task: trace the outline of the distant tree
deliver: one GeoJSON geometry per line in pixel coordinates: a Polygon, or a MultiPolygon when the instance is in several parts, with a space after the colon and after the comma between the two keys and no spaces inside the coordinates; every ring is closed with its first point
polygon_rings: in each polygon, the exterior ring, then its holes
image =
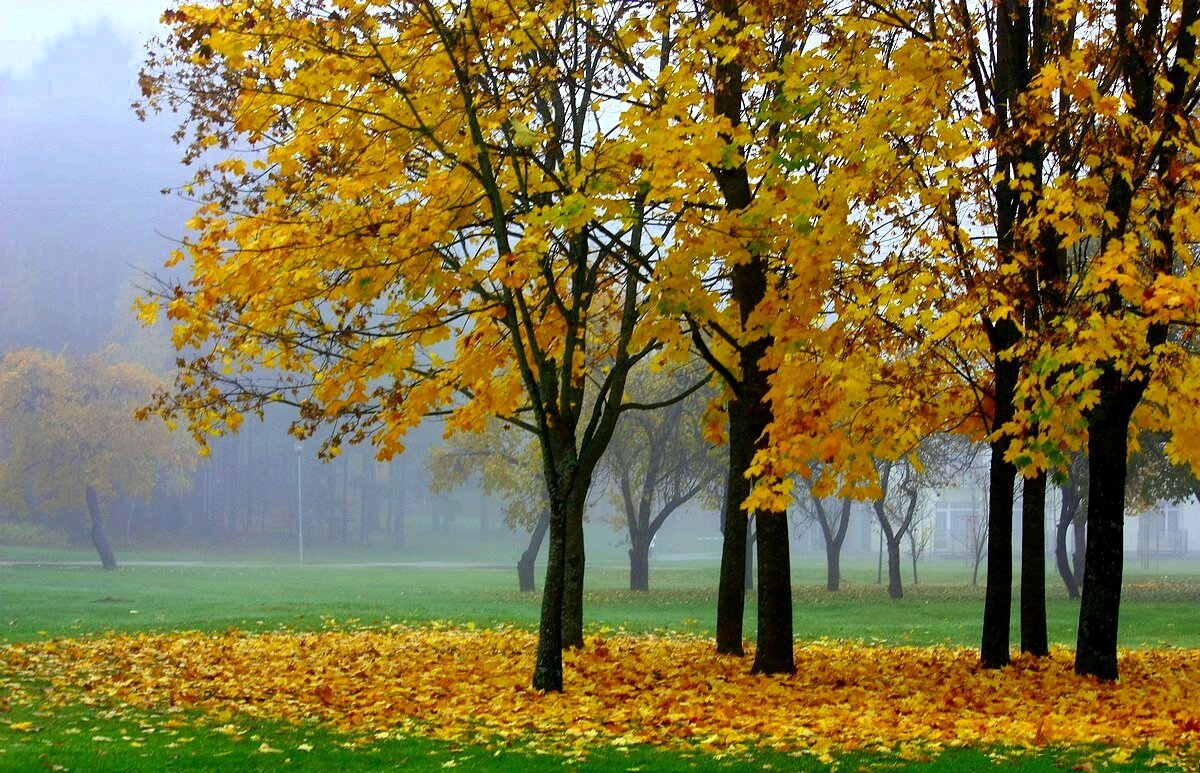
{"type": "Polygon", "coordinates": [[[447,491],[465,484],[474,477],[485,494],[497,495],[504,500],[505,522],[511,529],[530,531],[530,541],[517,563],[518,584],[522,593],[535,591],[535,561],[551,522],[535,437],[496,420],[483,433],[455,435],[442,445],[434,447],[427,458],[427,465],[432,475],[431,491],[447,491]]]}
{"type": "Polygon", "coordinates": [[[795,489],[796,512],[802,522],[816,523],[820,529],[824,544],[827,562],[827,592],[837,592],[840,588],[840,556],[849,525],[853,499],[848,497],[824,499],[815,493],[812,479],[805,479],[795,489]]]}
{"type": "Polygon", "coordinates": [[[713,396],[713,389],[696,389],[682,399],[677,399],[700,381],[694,369],[685,367],[674,372],[644,373],[634,379],[628,392],[631,399],[659,405],[658,409],[628,413],[623,416],[602,462],[603,472],[614,487],[613,496],[622,514],[614,520],[614,526],[625,531],[629,541],[630,590],[649,590],[649,548],[660,528],[674,512],[713,486],[722,476],[722,460],[703,436],[704,413],[713,396]]]}
{"type": "Polygon", "coordinates": [[[177,477],[189,464],[190,457],[161,422],[137,422],[133,411],[163,384],[142,367],[118,360],[114,349],[78,361],[32,349],[9,352],[0,362],[0,499],[9,510],[35,517],[56,510],[86,510],[90,519],[90,537],[106,570],[118,566],[105,530],[102,507],[119,493],[148,498],[160,481],[177,477]]]}

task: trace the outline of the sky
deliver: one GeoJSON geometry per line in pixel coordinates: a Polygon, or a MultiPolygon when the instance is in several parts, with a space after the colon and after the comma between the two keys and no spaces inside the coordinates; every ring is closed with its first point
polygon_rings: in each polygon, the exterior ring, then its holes
{"type": "Polygon", "coordinates": [[[105,22],[117,33],[135,43],[133,51],[140,51],[145,40],[153,34],[162,11],[170,4],[170,0],[0,0],[0,74],[18,78],[30,75],[37,60],[44,55],[51,43],[78,29],[92,27],[105,22]]]}

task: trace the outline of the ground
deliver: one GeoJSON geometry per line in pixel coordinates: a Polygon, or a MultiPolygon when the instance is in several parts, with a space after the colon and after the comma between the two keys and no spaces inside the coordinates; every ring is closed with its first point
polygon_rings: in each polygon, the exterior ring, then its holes
{"type": "MultiPolygon", "coordinates": [[[[284,566],[278,556],[241,556],[222,566],[168,563],[196,556],[161,554],[156,565],[129,565],[112,574],[86,566],[0,565],[0,639],[9,645],[0,650],[0,770],[56,769],[98,770],[333,769],[561,769],[564,763],[599,769],[957,770],[991,767],[999,760],[1023,770],[1195,770],[1200,714],[1193,697],[1200,689],[1200,570],[1187,564],[1158,566],[1153,574],[1130,569],[1123,615],[1124,679],[1112,687],[1076,680],[1065,648],[1044,664],[1021,660],[1001,674],[977,670],[970,648],[976,644],[982,598],[958,564],[933,564],[904,601],[892,602],[874,582],[874,566],[850,562],[848,587],[837,595],[824,592],[818,566],[797,566],[798,675],[783,681],[747,676],[748,662],[714,658],[706,641],[712,627],[716,567],[706,562],[659,562],[650,594],[630,593],[620,566],[589,566],[589,647],[568,657],[566,696],[541,696],[527,689],[538,597],[517,593],[512,569],[471,566],[284,566]]],[[[1061,645],[1073,645],[1076,606],[1050,585],[1050,637],[1061,645]]]]}

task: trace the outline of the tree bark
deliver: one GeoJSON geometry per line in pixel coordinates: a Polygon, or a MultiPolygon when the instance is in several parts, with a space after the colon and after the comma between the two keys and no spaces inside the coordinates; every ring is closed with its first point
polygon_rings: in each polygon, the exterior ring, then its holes
{"type": "Polygon", "coordinates": [[[519,587],[520,592],[532,592],[536,591],[535,582],[535,562],[545,536],[549,528],[550,522],[550,515],[547,511],[538,521],[532,531],[529,544],[518,561],[517,568],[519,587]]]}
{"type": "Polygon", "coordinates": [[[747,438],[745,408],[740,400],[734,398],[728,405],[729,429],[728,460],[729,464],[723,512],[723,539],[717,603],[716,650],[718,654],[744,655],[743,634],[748,518],[741,505],[748,495],[750,486],[744,475],[749,466],[753,451],[752,439],[747,438]]]}
{"type": "Polygon", "coordinates": [[[786,514],[780,513],[757,514],[755,527],[758,552],[758,627],[757,648],[751,673],[777,674],[794,672],[793,624],[790,567],[789,529],[786,514]]]}
{"type": "Polygon", "coordinates": [[[1111,365],[1106,367],[1098,382],[1100,398],[1089,419],[1089,478],[1086,547],[1087,556],[1081,602],[1075,665],[1076,674],[1094,676],[1102,680],[1114,680],[1118,677],[1117,642],[1123,570],[1123,538],[1129,421],[1144,388],[1144,382],[1124,382],[1111,365]]]}
{"type": "Polygon", "coordinates": [[[583,521],[583,502],[577,507],[571,507],[567,512],[565,551],[564,593],[562,615],[562,646],[569,648],[579,648],[584,646],[583,631],[584,616],[583,607],[585,556],[583,521]]]}
{"type": "Polygon", "coordinates": [[[1048,639],[1046,615],[1045,582],[1045,521],[1046,477],[1044,472],[1035,477],[1027,479],[1023,483],[1021,588],[1020,605],[1021,651],[1040,658],[1048,654],[1048,639]]]}
{"type": "Polygon", "coordinates": [[[628,552],[630,563],[629,588],[633,591],[649,591],[649,541],[644,540],[633,540],[628,552]]]}
{"type": "Polygon", "coordinates": [[[550,507],[549,539],[547,565],[543,591],[536,659],[532,686],[536,689],[552,692],[561,692],[563,688],[562,657],[563,641],[563,629],[562,618],[564,609],[567,515],[565,502],[557,501],[552,495],[550,507]]]}
{"type": "Polygon", "coordinates": [[[901,539],[888,535],[887,539],[888,589],[889,597],[895,600],[902,599],[903,595],[901,568],[901,539]]]}
{"type": "MultiPolygon", "coordinates": [[[[1010,663],[1010,625],[1013,575],[1012,556],[1012,538],[1014,491],[1016,471],[1014,465],[1004,459],[1011,440],[1003,436],[991,442],[987,567],[982,639],[980,653],[982,667],[987,668],[1002,668],[1010,663]]],[[[1019,375],[1019,364],[1013,360],[1004,360],[997,354],[994,359],[996,394],[994,428],[1000,428],[1012,417],[1016,383],[1019,375]]],[[[997,352],[1006,351],[1011,344],[994,345],[997,352]]],[[[998,329],[1003,322],[1005,328],[1011,327],[1011,321],[1003,320],[995,324],[998,329]]],[[[1016,334],[1014,329],[1011,333],[1014,344],[1016,334]]]]}
{"type": "Polygon", "coordinates": [[[827,573],[826,591],[830,592],[838,592],[840,589],[840,550],[832,550],[828,544],[826,545],[827,573]]]}
{"type": "Polygon", "coordinates": [[[91,527],[90,534],[93,544],[97,551],[104,570],[117,570],[117,563],[112,549],[105,534],[102,515],[99,506],[97,493],[89,483],[85,488],[85,499],[89,514],[91,527]]]}

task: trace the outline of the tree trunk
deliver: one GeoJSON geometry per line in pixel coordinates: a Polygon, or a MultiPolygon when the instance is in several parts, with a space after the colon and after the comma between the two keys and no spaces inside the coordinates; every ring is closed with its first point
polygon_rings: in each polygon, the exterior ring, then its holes
{"type": "Polygon", "coordinates": [[[628,552],[630,563],[629,588],[633,591],[649,591],[649,539],[634,539],[628,552]]]}
{"type": "Polygon", "coordinates": [[[109,570],[117,570],[117,563],[114,554],[105,534],[102,515],[99,506],[97,493],[89,483],[85,488],[85,500],[89,512],[91,527],[90,533],[91,539],[97,551],[104,569],[109,570]]]}
{"type": "Polygon", "coordinates": [[[1056,525],[1055,536],[1055,550],[1056,568],[1066,588],[1069,599],[1077,599],[1079,595],[1079,587],[1068,559],[1067,548],[1067,531],[1074,520],[1078,506],[1078,498],[1073,488],[1063,487],[1059,518],[1056,525]]]}
{"type": "Polygon", "coordinates": [[[1117,644],[1123,568],[1123,537],[1129,420],[1142,392],[1138,385],[1123,383],[1119,374],[1109,365],[1099,379],[1100,400],[1089,419],[1089,477],[1085,575],[1082,592],[1075,664],[1075,673],[1097,677],[1102,680],[1114,680],[1118,677],[1117,644]]]}
{"type": "Polygon", "coordinates": [[[1044,472],[1033,478],[1025,479],[1023,484],[1021,585],[1020,604],[1021,650],[1036,657],[1048,656],[1048,641],[1045,590],[1045,521],[1046,477],[1044,472]]]}
{"type": "Polygon", "coordinates": [[[901,570],[901,539],[889,536],[886,542],[888,573],[888,589],[889,597],[897,600],[903,598],[903,594],[901,570]]]}
{"type": "Polygon", "coordinates": [[[741,505],[749,495],[749,483],[744,475],[749,466],[753,451],[753,440],[747,436],[746,411],[742,402],[735,399],[730,401],[728,408],[729,425],[728,470],[725,499],[723,506],[722,552],[717,603],[716,650],[718,654],[744,655],[743,630],[748,519],[741,505]]]}
{"type": "Polygon", "coordinates": [[[789,530],[786,513],[767,513],[755,515],[756,542],[758,549],[758,626],[757,647],[751,673],[794,673],[793,621],[791,587],[789,530]]]}
{"type": "Polygon", "coordinates": [[[532,686],[536,689],[552,692],[561,692],[563,688],[562,654],[563,644],[563,622],[566,559],[567,503],[551,499],[548,554],[542,601],[535,667],[532,686]]]}
{"type": "Polygon", "coordinates": [[[577,508],[571,507],[566,514],[564,593],[562,613],[562,646],[569,648],[583,647],[583,601],[585,560],[583,522],[583,502],[577,508]]]}
{"type": "Polygon", "coordinates": [[[532,531],[529,543],[517,563],[517,571],[520,592],[532,592],[536,590],[535,583],[535,562],[545,536],[549,528],[550,522],[550,515],[547,511],[538,521],[532,531]]]}
{"type": "MultiPolygon", "coordinates": [[[[984,668],[1002,668],[1010,663],[1010,624],[1013,580],[1012,543],[1015,467],[1004,458],[1010,444],[1009,437],[1000,437],[992,442],[989,475],[988,557],[981,648],[981,663],[984,668]]],[[[1019,364],[1014,360],[1002,360],[998,353],[994,359],[995,381],[995,418],[992,427],[1001,428],[1012,416],[1016,383],[1019,375],[1019,364]]],[[[995,327],[1013,327],[1010,320],[1000,320],[995,327]]],[[[1010,345],[994,344],[995,351],[1004,352],[1010,345]]]]}
{"type": "Polygon", "coordinates": [[[830,592],[838,592],[840,588],[840,549],[835,548],[829,540],[826,540],[827,578],[826,590],[830,592]]]}

